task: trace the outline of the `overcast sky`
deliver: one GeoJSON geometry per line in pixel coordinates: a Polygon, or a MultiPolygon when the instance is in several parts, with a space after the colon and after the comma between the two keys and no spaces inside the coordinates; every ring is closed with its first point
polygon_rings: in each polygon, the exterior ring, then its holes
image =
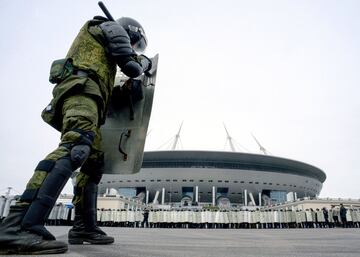
{"type": "MultiPolygon", "coordinates": [[[[239,151],[259,153],[259,149],[251,135],[252,132],[264,147],[273,155],[309,163],[323,170],[327,175],[320,197],[337,197],[360,198],[359,186],[360,176],[359,152],[360,146],[360,50],[360,1],[339,0],[279,1],[242,1],[238,0],[206,1],[183,0],[179,1],[111,0],[104,1],[114,17],[129,16],[135,18],[143,24],[149,40],[148,57],[160,53],[159,68],[153,110],[146,150],[168,150],[171,146],[167,142],[174,137],[183,121],[180,150],[230,150],[226,141],[225,124],[239,151]]],[[[60,134],[41,120],[40,113],[51,99],[52,84],[47,81],[52,60],[63,58],[83,23],[95,15],[103,15],[95,1],[0,0],[1,39],[0,44],[0,84],[1,90],[0,113],[1,120],[0,135],[1,148],[0,163],[0,195],[9,186],[14,187],[15,192],[21,193],[38,162],[57,146],[60,134]]],[[[64,191],[72,193],[69,184],[64,191]]]]}

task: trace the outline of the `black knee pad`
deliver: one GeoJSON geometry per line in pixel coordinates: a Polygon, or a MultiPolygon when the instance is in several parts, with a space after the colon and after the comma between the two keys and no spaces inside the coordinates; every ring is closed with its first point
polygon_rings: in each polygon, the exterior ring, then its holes
{"type": "Polygon", "coordinates": [[[73,166],[77,168],[81,166],[86,160],[89,157],[91,149],[89,145],[75,145],[71,150],[70,154],[72,162],[73,162],[73,166]]]}
{"type": "Polygon", "coordinates": [[[95,134],[94,132],[90,131],[84,131],[79,129],[75,129],[73,130],[81,135],[79,139],[75,142],[70,144],[62,144],[62,145],[70,150],[70,158],[72,162],[74,170],[83,165],[89,156],[91,151],[91,147],[94,140],[95,134]]]}

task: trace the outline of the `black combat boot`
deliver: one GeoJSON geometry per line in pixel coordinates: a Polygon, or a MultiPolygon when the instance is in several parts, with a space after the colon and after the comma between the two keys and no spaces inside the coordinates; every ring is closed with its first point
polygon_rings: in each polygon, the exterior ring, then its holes
{"type": "Polygon", "coordinates": [[[68,247],[66,243],[54,240],[44,240],[43,237],[29,231],[20,230],[14,233],[13,236],[8,237],[8,239],[4,238],[0,239],[1,243],[0,244],[0,255],[5,255],[22,254],[26,255],[31,254],[31,255],[52,254],[63,253],[67,251],[68,247]]]}
{"type": "Polygon", "coordinates": [[[26,203],[17,203],[16,205],[10,207],[10,211],[8,215],[3,221],[0,226],[0,255],[15,254],[43,254],[62,253],[67,251],[67,244],[65,243],[52,240],[44,240],[43,237],[28,231],[24,231],[21,226],[22,221],[30,205],[26,203]]]}
{"type": "Polygon", "coordinates": [[[85,242],[92,244],[110,244],[114,242],[114,238],[109,236],[96,225],[97,215],[97,184],[91,181],[88,181],[81,193],[79,188],[75,188],[75,194],[83,194],[79,203],[75,204],[75,215],[73,228],[69,230],[68,236],[68,240],[69,244],[82,244],[85,242]]]}
{"type": "Polygon", "coordinates": [[[43,254],[62,253],[67,251],[68,247],[66,243],[57,241],[53,235],[45,228],[44,224],[56,200],[72,173],[73,169],[71,160],[68,158],[63,158],[58,160],[41,185],[37,193],[36,197],[31,203],[21,221],[21,230],[18,234],[18,240],[13,240],[5,243],[8,253],[15,254],[43,254]]]}

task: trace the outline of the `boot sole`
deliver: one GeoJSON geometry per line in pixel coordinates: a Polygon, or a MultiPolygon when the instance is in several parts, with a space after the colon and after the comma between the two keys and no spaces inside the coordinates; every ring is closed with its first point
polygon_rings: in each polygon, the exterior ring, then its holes
{"type": "Polygon", "coordinates": [[[94,240],[86,238],[78,238],[74,239],[68,239],[68,243],[72,245],[81,245],[85,243],[85,242],[88,243],[98,245],[110,244],[114,243],[114,240],[101,240],[103,241],[94,240]]]}
{"type": "Polygon", "coordinates": [[[0,249],[0,255],[11,255],[9,254],[16,255],[37,255],[54,254],[58,254],[67,252],[68,248],[66,247],[63,248],[52,249],[33,251],[26,251],[18,250],[13,248],[9,249],[0,249]]]}

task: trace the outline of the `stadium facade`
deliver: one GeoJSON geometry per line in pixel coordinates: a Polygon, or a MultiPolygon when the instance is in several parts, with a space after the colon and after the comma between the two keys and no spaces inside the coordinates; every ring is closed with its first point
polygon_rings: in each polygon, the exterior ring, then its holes
{"type": "Polygon", "coordinates": [[[112,174],[105,174],[99,186],[99,194],[119,194],[139,199],[145,203],[154,203],[188,205],[208,204],[217,205],[252,205],[261,206],[284,202],[298,198],[318,196],[326,179],[326,174],[317,167],[298,161],[266,155],[232,152],[208,151],[157,151],[145,152],[142,167],[139,173],[130,175],[112,174]]]}

